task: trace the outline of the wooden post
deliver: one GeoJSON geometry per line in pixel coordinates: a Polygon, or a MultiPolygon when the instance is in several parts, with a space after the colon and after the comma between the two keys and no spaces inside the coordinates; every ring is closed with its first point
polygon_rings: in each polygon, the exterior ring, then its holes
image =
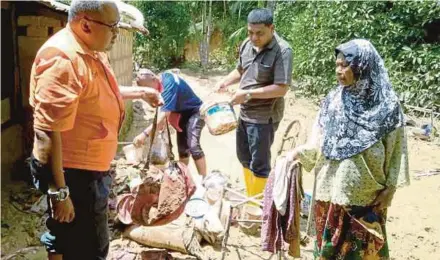
{"type": "Polygon", "coordinates": [[[19,59],[17,33],[17,23],[16,8],[16,4],[12,2],[11,7],[11,17],[12,33],[13,51],[14,79],[14,85],[13,106],[12,113],[22,113],[23,110],[21,108],[22,103],[21,90],[21,85],[19,69],[19,59]]]}

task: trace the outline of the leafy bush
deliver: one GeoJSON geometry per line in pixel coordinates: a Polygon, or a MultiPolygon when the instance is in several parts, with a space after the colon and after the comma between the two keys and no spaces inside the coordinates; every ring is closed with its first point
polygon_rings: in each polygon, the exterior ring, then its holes
{"type": "Polygon", "coordinates": [[[438,3],[426,1],[400,2],[395,2],[312,2],[278,3],[275,14],[277,31],[291,43],[294,51],[294,77],[301,83],[300,87],[308,94],[319,95],[327,93],[336,83],[334,73],[334,48],[340,44],[355,38],[365,38],[370,40],[384,59],[394,88],[411,104],[421,106],[440,106],[440,41],[427,42],[426,26],[440,18],[440,7],[438,3]]]}
{"type": "Polygon", "coordinates": [[[191,17],[188,9],[188,5],[183,2],[149,1],[137,1],[132,3],[143,13],[151,35],[145,36],[137,33],[135,43],[135,60],[141,66],[146,66],[158,69],[163,69],[174,65],[182,61],[184,52],[185,40],[189,33],[189,27],[191,23],[191,17]]]}

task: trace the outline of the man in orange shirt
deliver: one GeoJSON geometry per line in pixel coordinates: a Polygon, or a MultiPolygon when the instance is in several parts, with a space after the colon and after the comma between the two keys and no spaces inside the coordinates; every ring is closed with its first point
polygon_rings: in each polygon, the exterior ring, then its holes
{"type": "Polygon", "coordinates": [[[124,118],[124,99],[140,98],[155,106],[161,105],[162,101],[158,92],[149,88],[119,88],[105,52],[112,46],[118,34],[119,12],[114,1],[79,1],[72,1],[69,12],[68,25],[45,43],[38,52],[32,68],[30,90],[30,103],[34,110],[34,126],[35,134],[33,154],[31,160],[31,172],[37,187],[48,193],[50,216],[46,222],[49,231],[40,238],[49,252],[49,259],[105,259],[108,253],[109,235],[107,224],[107,201],[111,186],[111,178],[108,173],[111,161],[115,155],[117,148],[117,137],[124,118]]]}

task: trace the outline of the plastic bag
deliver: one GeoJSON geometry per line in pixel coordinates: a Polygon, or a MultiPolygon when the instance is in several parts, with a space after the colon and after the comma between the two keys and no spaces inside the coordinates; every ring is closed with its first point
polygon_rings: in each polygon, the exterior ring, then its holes
{"type": "Polygon", "coordinates": [[[158,132],[158,133],[154,139],[151,152],[151,163],[154,165],[163,165],[167,163],[169,159],[169,142],[168,138],[164,133],[164,131],[160,131],[162,132],[158,132]]]}
{"type": "Polygon", "coordinates": [[[126,146],[124,146],[123,149],[124,154],[127,161],[127,164],[136,164],[140,163],[143,159],[143,150],[141,146],[141,148],[137,148],[132,144],[126,146]]]}

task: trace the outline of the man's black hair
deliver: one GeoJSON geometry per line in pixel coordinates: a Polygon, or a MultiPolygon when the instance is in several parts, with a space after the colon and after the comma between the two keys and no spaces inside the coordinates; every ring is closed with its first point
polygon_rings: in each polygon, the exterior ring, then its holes
{"type": "Polygon", "coordinates": [[[248,16],[247,21],[250,24],[262,24],[269,25],[273,24],[273,15],[271,10],[266,8],[259,8],[251,11],[248,16]]]}

